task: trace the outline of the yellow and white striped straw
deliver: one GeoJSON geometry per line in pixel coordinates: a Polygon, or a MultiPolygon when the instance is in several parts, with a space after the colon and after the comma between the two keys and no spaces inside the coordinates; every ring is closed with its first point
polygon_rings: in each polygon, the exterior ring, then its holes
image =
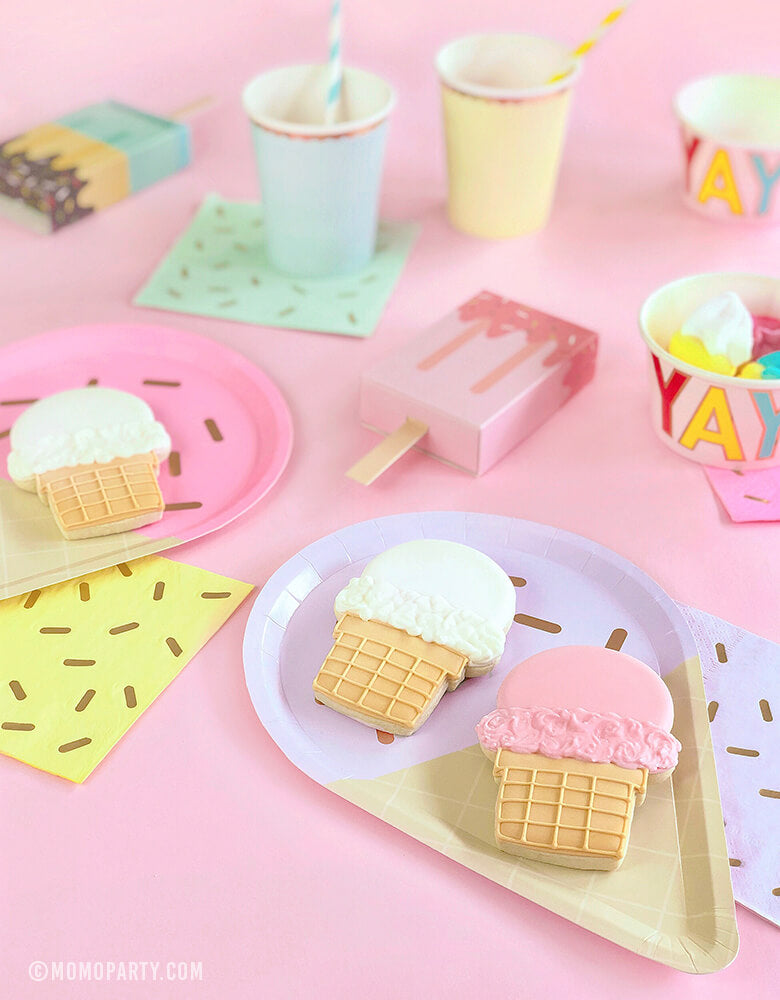
{"type": "MultiPolygon", "coordinates": [[[[606,15],[591,34],[570,53],[571,59],[577,59],[582,57],[592,49],[620,18],[633,1],[625,0],[625,2],[616,7],[606,15]]],[[[568,76],[571,70],[567,70],[551,77],[547,82],[554,83],[568,76]]]]}

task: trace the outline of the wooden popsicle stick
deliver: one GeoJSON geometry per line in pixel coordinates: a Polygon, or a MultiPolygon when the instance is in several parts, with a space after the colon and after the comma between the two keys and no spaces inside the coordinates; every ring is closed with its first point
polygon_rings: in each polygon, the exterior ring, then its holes
{"type": "Polygon", "coordinates": [[[170,120],[179,121],[195,116],[215,104],[217,100],[212,96],[203,96],[169,113],[167,116],[170,120]]]}
{"type": "Polygon", "coordinates": [[[370,485],[384,472],[417,443],[428,432],[428,426],[420,421],[408,417],[403,424],[385,438],[347,471],[346,476],[364,485],[370,485]]]}

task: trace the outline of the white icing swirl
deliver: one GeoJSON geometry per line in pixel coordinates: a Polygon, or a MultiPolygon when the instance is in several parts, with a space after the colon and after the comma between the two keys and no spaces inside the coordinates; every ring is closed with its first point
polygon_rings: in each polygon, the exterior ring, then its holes
{"type": "Polygon", "coordinates": [[[379,621],[431,642],[450,648],[468,657],[472,666],[484,666],[494,663],[502,654],[505,642],[505,634],[499,627],[472,612],[456,608],[444,598],[401,589],[386,581],[377,580],[368,575],[353,579],[336,597],[334,608],[337,616],[347,613],[357,614],[361,619],[379,621]]]}
{"type": "Polygon", "coordinates": [[[8,455],[8,470],[12,480],[27,480],[35,476],[60,468],[100,462],[110,462],[116,459],[154,451],[160,459],[164,459],[170,451],[170,439],[164,427],[157,421],[144,419],[100,427],[84,427],[69,433],[51,434],[40,437],[33,445],[26,448],[23,455],[18,449],[8,455]]]}

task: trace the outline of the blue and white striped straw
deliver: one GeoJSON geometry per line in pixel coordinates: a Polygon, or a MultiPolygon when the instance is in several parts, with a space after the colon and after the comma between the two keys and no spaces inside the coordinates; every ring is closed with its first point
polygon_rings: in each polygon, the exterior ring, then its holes
{"type": "Polygon", "coordinates": [[[330,24],[330,36],[328,84],[326,107],[326,124],[331,124],[335,122],[337,108],[341,97],[343,72],[341,50],[341,0],[334,0],[331,11],[330,24]]]}

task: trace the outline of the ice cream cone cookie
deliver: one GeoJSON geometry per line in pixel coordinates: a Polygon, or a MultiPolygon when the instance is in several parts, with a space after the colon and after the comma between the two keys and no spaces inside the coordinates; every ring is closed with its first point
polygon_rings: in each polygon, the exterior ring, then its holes
{"type": "Polygon", "coordinates": [[[121,532],[159,521],[165,508],[157,479],[158,464],[170,454],[170,437],[144,401],[128,393],[100,386],[63,391],[35,402],[17,418],[10,431],[11,450],[7,462],[9,476],[18,487],[36,493],[50,508],[61,533],[69,540],[121,532]]]}
{"type": "Polygon", "coordinates": [[[626,654],[598,647],[568,646],[545,651],[522,662],[508,674],[498,691],[497,708],[478,723],[477,734],[484,752],[494,763],[494,776],[499,785],[495,816],[495,837],[499,849],[522,857],[580,869],[616,870],[625,858],[635,806],[644,802],[648,778],[668,776],[676,765],[680,743],[670,734],[674,708],[667,686],[650,667],[626,654]]]}
{"type": "Polygon", "coordinates": [[[352,579],[335,599],[335,642],[312,684],[316,700],[347,716],[386,733],[410,736],[425,722],[445,692],[455,690],[465,678],[489,673],[503,653],[506,636],[515,612],[515,591],[511,580],[495,562],[482,553],[463,544],[439,540],[417,540],[395,546],[371,560],[360,577],[352,579]]]}

